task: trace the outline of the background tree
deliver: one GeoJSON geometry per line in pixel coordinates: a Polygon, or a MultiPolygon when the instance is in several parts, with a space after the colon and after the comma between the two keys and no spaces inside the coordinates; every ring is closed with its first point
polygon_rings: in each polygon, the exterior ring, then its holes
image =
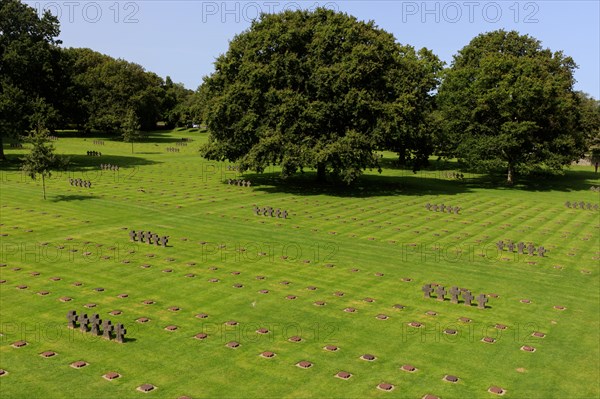
{"type": "Polygon", "coordinates": [[[435,86],[436,57],[424,50],[418,55],[412,47],[398,44],[392,35],[376,27],[373,22],[361,22],[348,15],[323,9],[312,11],[289,11],[279,14],[263,14],[249,29],[232,40],[227,52],[216,60],[214,73],[204,81],[200,91],[207,101],[202,105],[210,135],[209,143],[201,149],[204,156],[210,159],[237,161],[242,170],[253,169],[260,172],[273,163],[281,165],[283,178],[309,167],[316,169],[318,179],[323,180],[327,173],[349,184],[367,168],[380,168],[375,150],[389,147],[393,143],[403,142],[402,151],[418,151],[421,140],[403,139],[406,134],[418,130],[426,110],[419,107],[435,86]]]}
{"type": "Polygon", "coordinates": [[[126,114],[121,124],[121,129],[124,141],[132,143],[131,144],[132,155],[134,152],[134,142],[140,140],[141,136],[140,129],[141,125],[140,125],[138,117],[133,109],[129,109],[126,114]]]}
{"type": "MultiPolygon", "coordinates": [[[[59,34],[59,20],[46,11],[40,18],[35,9],[16,0],[0,0],[0,159],[4,159],[3,142],[4,137],[15,137],[26,132],[30,127],[30,117],[33,112],[34,103],[38,97],[44,98],[48,103],[54,103],[60,96],[59,90],[61,85],[57,83],[61,75],[58,66],[60,56],[58,46],[61,42],[55,39],[59,34]]],[[[59,118],[57,114],[53,121],[48,120],[47,128],[59,118]]]]}
{"type": "Polygon", "coordinates": [[[473,167],[491,170],[502,168],[507,172],[507,183],[513,184],[515,172],[525,173],[535,169],[558,171],[564,166],[581,157],[584,149],[583,134],[577,129],[578,121],[577,99],[573,89],[573,72],[576,66],[573,60],[559,52],[542,49],[540,42],[530,36],[500,30],[477,36],[455,56],[452,65],[447,71],[439,90],[438,99],[445,122],[447,142],[453,147],[449,151],[473,167]]]}
{"type": "Polygon", "coordinates": [[[600,163],[600,101],[593,98],[586,93],[581,92],[577,92],[580,108],[580,129],[585,137],[587,154],[592,164],[600,163]]]}
{"type": "Polygon", "coordinates": [[[192,95],[193,91],[185,88],[182,83],[174,83],[168,75],[165,80],[164,89],[164,97],[161,106],[161,113],[162,119],[168,128],[172,128],[186,125],[188,116],[188,112],[187,111],[189,99],[192,95]]]}
{"type": "Polygon", "coordinates": [[[50,177],[52,170],[63,169],[67,164],[69,159],[55,154],[55,150],[48,137],[48,132],[45,127],[45,123],[52,118],[55,112],[43,99],[39,98],[34,101],[33,108],[34,111],[31,117],[31,122],[35,128],[31,135],[25,140],[32,145],[31,151],[22,158],[22,170],[35,180],[39,176],[41,177],[43,189],[43,198],[46,199],[46,188],[45,183],[46,177],[50,177]]]}

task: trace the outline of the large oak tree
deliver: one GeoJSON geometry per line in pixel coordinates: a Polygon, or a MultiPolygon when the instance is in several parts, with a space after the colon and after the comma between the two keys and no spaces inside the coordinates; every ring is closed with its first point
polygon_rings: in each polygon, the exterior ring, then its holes
{"type": "Polygon", "coordinates": [[[508,184],[513,184],[515,172],[526,172],[536,169],[556,171],[580,157],[584,150],[584,138],[578,126],[579,113],[577,97],[573,90],[575,61],[561,53],[542,48],[541,43],[534,38],[511,31],[499,30],[477,36],[456,55],[440,86],[438,98],[445,125],[445,143],[450,145],[450,152],[463,160],[470,166],[489,170],[502,168],[506,171],[508,184]]]}
{"type": "MultiPolygon", "coordinates": [[[[40,18],[35,9],[16,0],[0,0],[0,159],[4,159],[3,137],[17,137],[32,128],[30,121],[34,110],[36,101],[40,98],[53,105],[60,95],[59,91],[61,75],[59,65],[60,56],[58,46],[61,42],[55,38],[59,35],[59,20],[47,11],[40,18]]],[[[48,121],[49,128],[53,121],[48,121]]]]}
{"type": "Polygon", "coordinates": [[[422,154],[421,144],[422,126],[431,92],[437,85],[436,75],[442,66],[437,57],[425,49],[418,52],[412,47],[398,44],[392,35],[379,28],[372,22],[362,22],[346,14],[323,9],[314,11],[289,11],[278,14],[265,14],[251,24],[250,28],[233,39],[227,52],[216,60],[214,73],[205,79],[200,91],[206,102],[203,107],[211,139],[202,151],[206,158],[238,162],[242,170],[253,169],[260,172],[270,165],[281,165],[284,177],[307,168],[315,168],[321,181],[328,174],[349,184],[367,168],[380,168],[375,150],[390,148],[422,154]]]}

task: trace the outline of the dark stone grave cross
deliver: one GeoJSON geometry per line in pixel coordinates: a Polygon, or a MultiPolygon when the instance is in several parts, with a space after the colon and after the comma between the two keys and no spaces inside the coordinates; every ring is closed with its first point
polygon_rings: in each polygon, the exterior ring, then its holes
{"type": "Polygon", "coordinates": [[[111,330],[112,332],[114,328],[112,325],[110,320],[105,320],[102,324],[103,333],[102,337],[108,340],[112,339],[111,338],[111,330]]]}
{"type": "Polygon", "coordinates": [[[507,246],[508,247],[508,251],[512,253],[513,251],[514,253],[515,244],[511,242],[509,242],[507,246]]]}
{"type": "Polygon", "coordinates": [[[446,291],[444,287],[442,286],[438,286],[435,291],[437,295],[437,300],[440,301],[444,301],[444,296],[446,293],[446,291]]]}
{"type": "Polygon", "coordinates": [[[122,343],[124,342],[124,336],[127,332],[123,324],[119,323],[120,324],[117,324],[115,329],[116,339],[117,342],[122,343]]]}
{"type": "Polygon", "coordinates": [[[503,251],[504,247],[504,242],[501,240],[496,243],[497,247],[497,248],[499,251],[503,251]]]}
{"type": "Polygon", "coordinates": [[[100,325],[102,321],[101,320],[99,315],[97,314],[93,314],[90,319],[91,325],[91,333],[96,336],[100,335],[100,325]]]}
{"type": "Polygon", "coordinates": [[[532,256],[533,255],[534,255],[535,250],[534,245],[530,243],[527,247],[528,255],[532,256]]]}
{"type": "Polygon", "coordinates": [[[164,247],[166,247],[168,243],[168,236],[164,236],[160,238],[161,244],[164,247]]]}
{"type": "Polygon", "coordinates": [[[468,291],[464,291],[462,295],[466,306],[471,306],[471,303],[474,298],[470,291],[466,290],[468,291]]]}
{"type": "Polygon", "coordinates": [[[543,257],[544,257],[544,254],[548,251],[542,246],[541,245],[538,249],[538,256],[543,257]]]}
{"type": "Polygon", "coordinates": [[[525,247],[525,244],[522,242],[520,242],[517,244],[518,254],[523,254],[523,251],[525,247]]]}
{"type": "Polygon", "coordinates": [[[451,295],[451,302],[457,304],[458,304],[458,297],[460,293],[461,292],[459,288],[455,286],[452,286],[449,292],[451,295]]]}
{"type": "Polygon", "coordinates": [[[488,299],[485,294],[481,294],[477,296],[478,308],[481,309],[485,309],[485,305],[488,301],[488,299]]]}
{"type": "Polygon", "coordinates": [[[137,235],[135,230],[131,230],[129,234],[131,241],[136,241],[137,235]]]}
{"type": "Polygon", "coordinates": [[[68,327],[73,329],[76,328],[77,315],[75,310],[71,310],[67,312],[67,317],[68,323],[69,321],[68,327]]]}
{"type": "Polygon", "coordinates": [[[78,321],[80,325],[80,329],[82,332],[86,332],[88,331],[88,327],[89,319],[86,313],[78,316],[78,321]]]}
{"type": "Polygon", "coordinates": [[[422,287],[422,291],[424,292],[424,297],[426,298],[430,298],[431,296],[431,292],[433,292],[433,289],[430,284],[426,284],[422,287]]]}

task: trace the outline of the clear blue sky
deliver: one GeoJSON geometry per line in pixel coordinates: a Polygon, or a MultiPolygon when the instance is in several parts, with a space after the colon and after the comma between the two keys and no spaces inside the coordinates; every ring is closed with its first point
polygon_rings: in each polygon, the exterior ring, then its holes
{"type": "Polygon", "coordinates": [[[392,33],[401,44],[430,48],[443,60],[450,64],[453,55],[479,33],[498,29],[515,30],[541,40],[543,46],[554,51],[561,50],[578,64],[576,89],[584,91],[600,99],[600,0],[578,1],[388,1],[347,0],[343,1],[176,1],[154,0],[132,1],[67,1],[30,1],[26,3],[38,9],[47,8],[60,17],[63,46],[86,47],[119,58],[137,63],[163,77],[171,76],[174,81],[184,83],[187,88],[196,89],[204,76],[212,73],[214,59],[227,49],[229,39],[246,29],[259,12],[277,12],[286,9],[325,7],[346,12],[362,20],[374,20],[378,26],[392,33]]]}

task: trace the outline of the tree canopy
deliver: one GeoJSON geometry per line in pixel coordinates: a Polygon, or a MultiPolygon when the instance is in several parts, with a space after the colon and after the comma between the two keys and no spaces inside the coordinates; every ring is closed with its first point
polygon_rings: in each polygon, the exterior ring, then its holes
{"type": "Polygon", "coordinates": [[[504,169],[507,173],[507,182],[512,184],[515,172],[526,172],[537,169],[556,171],[576,160],[584,153],[584,136],[578,128],[579,109],[577,99],[573,90],[575,62],[561,52],[553,52],[542,48],[540,41],[514,31],[499,30],[477,36],[455,56],[452,64],[446,72],[438,93],[438,99],[445,126],[445,143],[450,144],[449,152],[464,160],[468,165],[485,169],[504,169]]]}
{"type": "Polygon", "coordinates": [[[280,164],[284,177],[307,168],[316,168],[318,178],[323,179],[326,173],[349,184],[367,168],[380,168],[375,150],[396,147],[406,151],[422,152],[421,129],[431,92],[437,85],[436,75],[442,64],[432,53],[424,49],[418,52],[412,47],[398,44],[392,35],[376,27],[373,22],[361,22],[350,16],[324,9],[312,11],[287,11],[280,14],[264,14],[246,31],[236,36],[230,43],[228,51],[217,59],[214,73],[205,79],[201,89],[206,100],[203,108],[211,139],[202,151],[206,158],[238,162],[242,170],[253,169],[261,172],[269,165],[280,164]]]}
{"type": "Polygon", "coordinates": [[[34,102],[41,97],[51,104],[59,95],[58,91],[60,75],[59,64],[59,47],[60,41],[56,39],[60,31],[58,19],[46,11],[40,18],[35,10],[17,0],[0,0],[0,158],[4,159],[3,144],[3,137],[15,137],[32,127],[30,123],[30,118],[34,111],[34,102]]]}

